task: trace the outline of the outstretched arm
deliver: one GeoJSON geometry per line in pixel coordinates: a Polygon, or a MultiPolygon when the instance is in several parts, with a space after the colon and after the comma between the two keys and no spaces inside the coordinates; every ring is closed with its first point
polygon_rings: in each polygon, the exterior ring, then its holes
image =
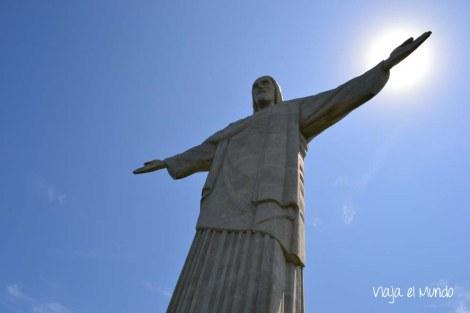
{"type": "Polygon", "coordinates": [[[300,105],[300,128],[306,139],[310,140],[321,132],[341,119],[353,110],[373,97],[384,87],[389,77],[389,70],[408,56],[416,49],[430,36],[431,32],[426,32],[416,39],[410,38],[392,52],[387,60],[381,62],[375,67],[363,74],[332,90],[314,96],[293,100],[300,105]]]}
{"type": "Polygon", "coordinates": [[[134,174],[139,174],[151,172],[166,168],[172,178],[177,179],[183,178],[197,172],[204,171],[209,171],[210,167],[216,148],[216,142],[206,141],[199,145],[194,147],[180,154],[167,158],[164,160],[154,160],[144,163],[144,166],[133,171],[134,174]]]}
{"type": "Polygon", "coordinates": [[[204,171],[209,171],[219,143],[229,137],[234,135],[246,127],[247,123],[251,117],[248,117],[232,123],[223,129],[215,133],[204,141],[203,143],[188,150],[180,154],[161,160],[155,160],[144,163],[144,166],[133,171],[134,174],[139,174],[151,172],[166,168],[172,178],[177,179],[183,178],[197,172],[204,171]]]}

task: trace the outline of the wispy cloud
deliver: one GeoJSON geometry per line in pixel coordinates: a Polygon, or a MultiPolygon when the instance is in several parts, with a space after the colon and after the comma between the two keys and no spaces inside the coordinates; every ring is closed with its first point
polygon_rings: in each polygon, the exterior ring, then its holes
{"type": "Polygon", "coordinates": [[[43,177],[39,176],[34,177],[34,182],[35,188],[38,194],[42,197],[48,200],[49,203],[52,203],[62,205],[65,203],[66,198],[66,194],[59,190],[56,186],[49,182],[43,177]]]}
{"type": "Polygon", "coordinates": [[[335,179],[334,184],[336,186],[347,186],[351,184],[350,179],[349,177],[344,176],[340,176],[335,179]]]}
{"type": "Polygon", "coordinates": [[[337,177],[333,185],[349,189],[348,195],[342,205],[343,221],[345,224],[349,225],[353,223],[357,214],[358,210],[353,204],[356,197],[365,190],[381,170],[386,160],[388,155],[396,140],[398,132],[398,129],[392,132],[389,138],[381,143],[373,155],[369,164],[369,165],[360,177],[354,179],[344,176],[337,177]]]}
{"type": "Polygon", "coordinates": [[[323,226],[323,220],[320,218],[316,217],[312,220],[311,224],[313,227],[318,228],[323,226]]]}
{"type": "Polygon", "coordinates": [[[456,308],[455,313],[470,313],[470,311],[469,307],[463,304],[458,304],[460,305],[456,308]]]}
{"type": "Polygon", "coordinates": [[[470,289],[467,289],[469,288],[462,286],[458,285],[454,287],[455,291],[455,309],[454,313],[470,313],[470,289]]]}
{"type": "Polygon", "coordinates": [[[163,287],[160,285],[154,282],[148,282],[148,281],[143,283],[145,289],[149,291],[153,292],[165,297],[170,297],[172,294],[172,289],[167,287],[163,287]]]}
{"type": "Polygon", "coordinates": [[[5,287],[5,292],[11,300],[15,300],[18,305],[29,307],[32,313],[73,313],[73,311],[64,305],[58,302],[41,301],[25,293],[18,284],[13,284],[5,287]]]}
{"type": "Polygon", "coordinates": [[[450,300],[445,302],[439,303],[433,303],[427,306],[437,309],[436,308],[449,313],[470,313],[470,289],[464,285],[457,284],[453,285],[449,284],[446,280],[441,280],[433,284],[430,284],[430,286],[443,288],[447,287],[453,289],[453,293],[452,297],[447,300],[450,300]]]}
{"type": "Polygon", "coordinates": [[[32,308],[32,312],[35,313],[69,313],[73,312],[70,309],[59,303],[53,302],[49,303],[46,303],[37,305],[32,308]]]}
{"type": "Polygon", "coordinates": [[[369,166],[363,175],[359,179],[355,188],[356,193],[362,192],[370,183],[376,176],[382,168],[393,145],[394,145],[397,136],[395,131],[390,137],[381,144],[375,152],[371,162],[369,166]]]}
{"type": "Polygon", "coordinates": [[[344,223],[348,225],[352,223],[354,220],[355,216],[357,212],[351,205],[344,204],[343,207],[343,219],[344,223]]]}
{"type": "Polygon", "coordinates": [[[11,297],[16,299],[23,300],[32,301],[32,298],[31,298],[25,294],[24,294],[19,285],[18,287],[18,285],[16,284],[10,285],[5,288],[5,292],[11,297]]]}

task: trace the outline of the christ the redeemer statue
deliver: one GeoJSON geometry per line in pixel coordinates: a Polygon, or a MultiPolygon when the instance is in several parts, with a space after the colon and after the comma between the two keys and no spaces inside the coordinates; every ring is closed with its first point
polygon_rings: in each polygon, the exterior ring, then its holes
{"type": "Polygon", "coordinates": [[[389,58],[363,74],[332,90],[312,96],[287,101],[283,101],[279,86],[273,78],[264,75],[255,81],[252,89],[254,114],[231,124],[211,136],[202,143],[180,154],[161,160],[154,160],[135,170],[135,174],[146,173],[166,168],[173,179],[180,179],[199,171],[209,171],[207,179],[203,188],[195,237],[168,307],[167,313],[275,313],[304,313],[303,288],[303,269],[305,262],[304,229],[304,159],[309,141],[353,110],[376,95],[388,81],[390,69],[409,55],[430,36],[431,32],[426,32],[414,41],[411,37],[392,52],[389,58]]]}

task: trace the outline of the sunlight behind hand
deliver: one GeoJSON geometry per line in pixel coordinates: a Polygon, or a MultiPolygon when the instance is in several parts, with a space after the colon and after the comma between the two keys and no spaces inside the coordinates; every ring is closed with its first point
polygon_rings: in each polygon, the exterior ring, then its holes
{"type": "MultiPolygon", "coordinates": [[[[386,88],[391,91],[398,91],[409,90],[418,86],[425,82],[430,72],[432,59],[432,55],[430,47],[427,41],[408,57],[392,69],[390,79],[386,88]]],[[[366,60],[368,67],[372,67],[381,60],[387,59],[391,52],[408,38],[412,37],[416,38],[423,32],[422,30],[404,29],[391,29],[379,31],[374,35],[366,55],[366,60]]]]}

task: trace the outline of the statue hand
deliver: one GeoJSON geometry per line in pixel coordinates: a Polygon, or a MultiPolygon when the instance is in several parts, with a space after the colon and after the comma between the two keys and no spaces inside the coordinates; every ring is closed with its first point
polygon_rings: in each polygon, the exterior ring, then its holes
{"type": "Polygon", "coordinates": [[[421,36],[414,40],[413,37],[408,39],[399,46],[393,50],[388,59],[384,61],[384,65],[386,69],[390,70],[394,66],[401,62],[401,61],[407,57],[415,50],[433,33],[429,31],[422,34],[421,36]]]}
{"type": "Polygon", "coordinates": [[[160,160],[156,159],[158,160],[154,160],[147,162],[145,162],[143,167],[141,167],[133,171],[134,174],[139,174],[151,172],[159,170],[167,167],[164,161],[160,160]]]}

